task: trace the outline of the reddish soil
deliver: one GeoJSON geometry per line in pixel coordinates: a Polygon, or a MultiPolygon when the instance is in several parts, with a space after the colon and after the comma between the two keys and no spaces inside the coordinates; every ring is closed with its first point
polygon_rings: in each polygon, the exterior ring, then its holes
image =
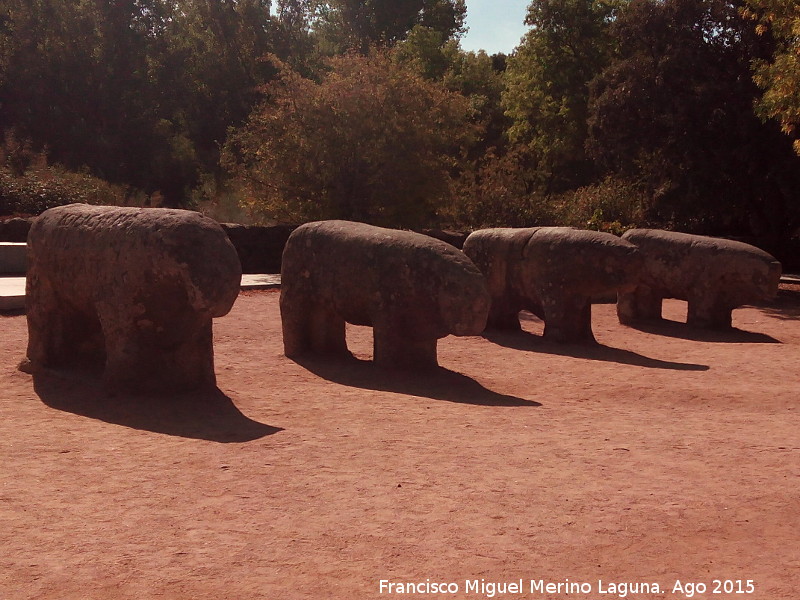
{"type": "MultiPolygon", "coordinates": [[[[64,374],[33,378],[15,369],[26,344],[25,316],[0,317],[0,599],[106,600],[151,599],[188,600],[440,598],[491,598],[492,587],[466,591],[466,581],[523,582],[523,590],[494,597],[578,600],[686,598],[689,592],[673,593],[675,581],[707,584],[707,590],[692,597],[797,600],[800,590],[800,291],[785,290],[773,307],[737,309],[732,333],[698,333],[675,321],[642,331],[618,325],[612,305],[595,306],[596,347],[559,346],[541,341],[541,322],[527,318],[523,334],[441,339],[439,371],[404,375],[372,367],[370,329],[350,327],[347,340],[360,361],[296,363],[283,357],[276,292],[243,293],[231,314],[214,325],[219,393],[167,398],[107,398],[93,380],[64,374]],[[378,582],[426,582],[457,583],[456,594],[382,594],[378,582]],[[592,592],[531,593],[529,581],[589,584],[592,592]],[[713,594],[713,579],[752,581],[752,594],[713,594]],[[624,595],[608,591],[614,582],[660,584],[624,595]]],[[[685,304],[669,300],[664,313],[673,321],[684,319],[685,304]]]]}

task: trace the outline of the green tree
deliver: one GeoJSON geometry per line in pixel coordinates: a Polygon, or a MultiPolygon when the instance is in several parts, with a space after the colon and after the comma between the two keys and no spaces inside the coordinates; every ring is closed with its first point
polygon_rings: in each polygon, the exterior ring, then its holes
{"type": "MultiPolygon", "coordinates": [[[[269,0],[184,0],[176,5],[164,37],[162,54],[156,57],[157,88],[161,91],[159,129],[169,142],[164,148],[165,152],[180,161],[183,185],[195,182],[198,170],[213,172],[218,166],[222,147],[229,127],[242,125],[259,98],[257,88],[271,79],[276,72],[269,63],[261,60],[273,47],[274,25],[270,16],[269,0]]],[[[160,162],[176,175],[176,165],[163,157],[160,162]]]]}
{"type": "Polygon", "coordinates": [[[232,135],[226,149],[226,163],[248,188],[250,209],[263,217],[288,222],[316,219],[343,218],[393,226],[411,226],[425,223],[434,217],[437,207],[451,196],[451,171],[456,166],[462,146],[469,141],[468,105],[464,98],[420,77],[379,52],[368,56],[348,55],[329,60],[330,71],[318,84],[284,67],[278,80],[264,88],[268,101],[254,111],[245,126],[232,135]]]}
{"type": "Polygon", "coordinates": [[[51,159],[74,170],[86,167],[100,177],[152,193],[158,190],[170,205],[181,203],[202,172],[218,170],[220,147],[224,142],[228,127],[243,123],[258,98],[256,88],[275,73],[260,57],[271,50],[274,28],[267,0],[0,0],[0,127],[32,142],[37,149],[47,148],[51,159]]]}
{"type": "Polygon", "coordinates": [[[502,61],[488,55],[484,51],[468,52],[463,50],[456,39],[448,38],[441,32],[431,28],[418,25],[411,30],[407,39],[394,47],[393,56],[396,60],[414,70],[427,79],[440,82],[450,91],[459,93],[468,100],[473,122],[480,127],[480,134],[470,152],[470,158],[480,158],[491,148],[502,150],[505,146],[505,131],[509,124],[501,105],[501,97],[504,87],[503,73],[497,67],[502,61]]]}
{"type": "Polygon", "coordinates": [[[797,128],[800,124],[800,4],[795,0],[748,0],[749,7],[744,11],[745,16],[758,21],[757,32],[762,35],[769,33],[776,42],[776,47],[772,57],[755,61],[755,81],[765,91],[757,106],[759,114],[765,118],[775,118],[780,124],[783,131],[794,139],[794,149],[800,155],[800,135],[797,128]]]}
{"type": "Polygon", "coordinates": [[[497,57],[490,56],[483,51],[473,52],[465,52],[458,47],[458,51],[453,53],[450,66],[442,77],[442,82],[448,89],[464,96],[469,102],[473,120],[480,128],[480,136],[470,150],[470,158],[474,159],[484,156],[490,149],[501,154],[507,146],[505,133],[510,124],[510,120],[506,116],[501,103],[501,97],[505,86],[503,72],[497,70],[497,57]]]}
{"type": "Polygon", "coordinates": [[[427,79],[441,81],[452,66],[460,50],[457,40],[447,37],[443,32],[427,27],[417,25],[410,30],[406,39],[396,45],[393,56],[399,61],[409,66],[427,79]]]}
{"type": "Polygon", "coordinates": [[[741,18],[737,2],[722,0],[634,0],[613,25],[620,52],[612,64],[593,82],[588,146],[592,156],[611,172],[643,184],[653,198],[649,218],[658,224],[709,233],[749,233],[750,229],[775,236],[786,235],[797,215],[796,194],[800,164],[776,126],[762,123],[753,113],[753,103],[760,95],[750,76],[750,62],[767,51],[750,24],[741,18]]]}
{"type": "Polygon", "coordinates": [[[310,76],[321,69],[320,58],[317,46],[317,36],[313,28],[319,5],[318,0],[278,0],[275,7],[273,52],[282,61],[304,76],[310,76]]]}
{"type": "Polygon", "coordinates": [[[115,2],[48,0],[5,0],[1,3],[3,76],[0,80],[0,121],[4,130],[14,129],[22,137],[31,139],[36,146],[49,148],[52,158],[74,169],[87,165],[97,174],[110,180],[144,185],[151,177],[146,158],[158,141],[151,101],[153,89],[149,82],[148,50],[160,31],[163,6],[156,0],[122,0],[115,2]]]}
{"type": "Polygon", "coordinates": [[[318,5],[315,27],[320,33],[329,51],[336,52],[353,49],[365,54],[372,46],[389,47],[404,39],[417,24],[440,32],[446,39],[463,34],[466,11],[466,0],[331,0],[318,5]]]}
{"type": "Polygon", "coordinates": [[[614,44],[608,28],[617,10],[617,2],[602,0],[532,0],[525,21],[531,28],[508,61],[503,105],[512,122],[508,134],[512,142],[526,145],[537,163],[542,187],[547,194],[583,184],[592,177],[591,161],[585,156],[584,147],[587,136],[589,82],[608,64],[614,44]]]}

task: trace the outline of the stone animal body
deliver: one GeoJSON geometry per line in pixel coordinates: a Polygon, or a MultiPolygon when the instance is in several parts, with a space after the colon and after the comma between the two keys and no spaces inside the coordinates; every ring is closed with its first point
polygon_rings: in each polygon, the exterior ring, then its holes
{"type": "Polygon", "coordinates": [[[520,329],[519,310],[529,310],[545,321],[544,337],[557,342],[594,341],[591,325],[591,305],[593,297],[618,291],[631,284],[640,266],[639,252],[634,245],[611,234],[563,227],[480,229],[469,236],[464,245],[464,251],[486,276],[492,301],[488,322],[490,327],[501,329],[520,329]]]}
{"type": "Polygon", "coordinates": [[[236,252],[222,229],[215,222],[192,211],[88,206],[77,204],[50,209],[35,220],[28,237],[29,265],[27,284],[27,316],[30,342],[22,369],[34,372],[41,367],[59,367],[87,361],[103,363],[106,386],[115,391],[182,391],[215,384],[212,341],[212,318],[228,314],[239,292],[241,271],[236,252]]]}
{"type": "Polygon", "coordinates": [[[624,233],[623,238],[639,247],[644,263],[637,285],[619,296],[617,307],[620,323],[629,324],[661,318],[662,302],[663,298],[676,298],[688,301],[687,323],[700,328],[721,329],[731,328],[732,310],[741,305],[770,299],[776,295],[781,273],[781,264],[769,254],[751,245],[731,240],[659,230],[635,229],[624,233]]]}
{"type": "Polygon", "coordinates": [[[465,255],[449,244],[417,233],[387,229],[346,221],[323,221],[302,225],[291,234],[283,253],[280,307],[286,357],[294,358],[309,352],[348,355],[345,337],[345,322],[357,325],[372,326],[374,330],[374,363],[385,366],[437,366],[437,340],[448,335],[477,335],[484,329],[489,305],[489,298],[483,276],[465,255]]]}

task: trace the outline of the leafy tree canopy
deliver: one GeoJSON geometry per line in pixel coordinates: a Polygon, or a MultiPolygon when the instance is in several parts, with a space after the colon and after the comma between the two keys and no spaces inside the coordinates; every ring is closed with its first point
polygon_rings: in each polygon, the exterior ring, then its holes
{"type": "Polygon", "coordinates": [[[467,98],[471,111],[473,122],[481,127],[481,136],[469,153],[474,157],[482,155],[490,148],[505,147],[504,133],[508,123],[501,106],[500,100],[504,85],[503,73],[497,69],[498,57],[491,57],[483,51],[475,52],[464,51],[455,39],[447,38],[440,31],[417,25],[410,33],[407,39],[396,46],[392,54],[394,59],[428,79],[441,82],[446,88],[467,98]]]}
{"type": "Polygon", "coordinates": [[[312,219],[343,218],[384,225],[411,226],[427,222],[451,193],[451,173],[472,132],[466,99],[447,90],[440,84],[415,75],[381,52],[365,56],[350,54],[329,60],[330,71],[319,83],[302,77],[284,65],[277,80],[263,89],[269,100],[254,111],[246,125],[233,134],[227,146],[226,165],[246,182],[250,194],[249,207],[264,218],[293,222],[312,219]]]}
{"type": "Polygon", "coordinates": [[[748,0],[748,6],[744,11],[745,16],[758,21],[757,32],[762,35],[771,35],[776,41],[776,48],[773,56],[755,62],[755,80],[765,93],[758,103],[759,114],[766,118],[776,118],[781,125],[782,130],[793,138],[795,151],[800,155],[800,134],[797,129],[800,124],[800,4],[795,0],[748,0]]]}
{"type": "Polygon", "coordinates": [[[457,37],[464,32],[464,21],[466,14],[466,0],[331,0],[318,3],[316,27],[332,51],[355,50],[365,54],[372,46],[389,47],[406,38],[411,30],[418,25],[437,31],[445,38],[457,37]]]}
{"type": "Polygon", "coordinates": [[[271,48],[269,3],[262,0],[183,0],[175,3],[164,0],[119,0],[112,2],[61,0],[1,0],[0,9],[0,122],[5,132],[13,130],[19,137],[31,140],[37,148],[47,148],[52,159],[74,170],[86,167],[103,178],[152,192],[159,190],[169,203],[179,203],[197,179],[199,171],[215,170],[228,125],[242,123],[256,100],[255,88],[271,76],[258,58],[271,48]]]}
{"type": "Polygon", "coordinates": [[[512,122],[508,134],[512,142],[526,144],[538,163],[540,174],[548,181],[547,192],[582,183],[589,174],[590,167],[584,155],[583,149],[587,134],[586,130],[589,83],[607,64],[613,47],[609,26],[618,8],[618,3],[604,0],[533,0],[529,6],[526,22],[531,28],[509,60],[506,72],[506,88],[503,94],[503,105],[512,122]]]}
{"type": "Polygon", "coordinates": [[[765,126],[755,117],[752,106],[759,94],[750,76],[750,60],[767,51],[749,23],[740,17],[738,4],[724,0],[634,0],[614,24],[613,31],[620,48],[617,57],[592,84],[589,149],[592,156],[602,165],[615,172],[644,182],[655,200],[649,217],[659,224],[708,232],[747,231],[749,222],[767,215],[780,216],[773,226],[790,227],[789,206],[795,202],[787,191],[795,185],[797,166],[786,141],[781,139],[775,127],[765,126]]]}

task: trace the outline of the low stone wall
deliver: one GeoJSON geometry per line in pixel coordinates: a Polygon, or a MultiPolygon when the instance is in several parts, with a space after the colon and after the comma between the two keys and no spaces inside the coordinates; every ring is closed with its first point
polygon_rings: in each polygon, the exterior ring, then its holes
{"type": "Polygon", "coordinates": [[[0,242],[0,275],[7,276],[15,276],[24,275],[27,270],[27,247],[26,243],[0,242]]]}
{"type": "MultiPolygon", "coordinates": [[[[249,274],[272,273],[280,273],[283,249],[289,236],[296,227],[289,225],[267,226],[255,226],[232,223],[221,223],[237,251],[242,267],[243,273],[249,274]]],[[[434,229],[425,229],[418,232],[443,241],[461,249],[468,234],[464,233],[434,229]]]]}
{"type": "Polygon", "coordinates": [[[450,230],[430,229],[420,229],[418,232],[428,236],[445,242],[459,249],[463,248],[464,243],[469,235],[469,232],[459,232],[450,230]]]}
{"type": "Polygon", "coordinates": [[[25,218],[15,217],[0,222],[0,242],[6,242],[25,243],[30,229],[33,218],[25,218]]]}
{"type": "Polygon", "coordinates": [[[280,273],[283,248],[295,227],[282,225],[269,227],[261,226],[252,226],[230,223],[221,223],[222,227],[235,247],[242,266],[242,272],[246,274],[275,273],[280,273]]]}
{"type": "MultiPolygon", "coordinates": [[[[235,247],[241,263],[243,272],[249,274],[280,273],[282,253],[289,236],[296,226],[287,225],[269,226],[255,226],[232,223],[220,223],[235,247]]],[[[0,221],[0,242],[8,242],[25,243],[33,218],[16,218],[0,221]]],[[[443,241],[461,249],[468,234],[466,233],[435,229],[423,229],[418,232],[443,241]]],[[[19,271],[9,271],[9,273],[16,273],[19,271]]]]}

